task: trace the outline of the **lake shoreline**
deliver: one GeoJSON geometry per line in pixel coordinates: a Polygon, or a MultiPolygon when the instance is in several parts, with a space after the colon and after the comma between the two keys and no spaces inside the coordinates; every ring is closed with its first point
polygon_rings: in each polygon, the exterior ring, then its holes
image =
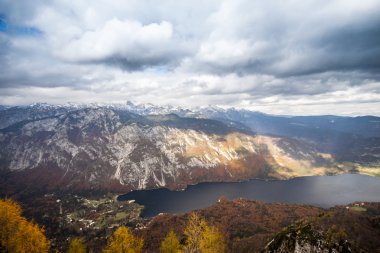
{"type": "Polygon", "coordinates": [[[289,181],[301,178],[318,177],[323,177],[328,176],[330,177],[342,175],[362,175],[371,177],[380,178],[380,177],[375,176],[370,174],[361,173],[357,172],[343,172],[341,173],[336,174],[316,175],[309,175],[297,176],[289,178],[284,179],[274,178],[253,178],[241,180],[231,181],[204,181],[191,184],[187,184],[185,188],[175,189],[170,188],[166,187],[151,188],[143,189],[139,189],[131,190],[127,192],[120,194],[116,194],[116,200],[119,200],[119,197],[134,192],[146,191],[150,191],[162,189],[166,189],[172,192],[180,192],[184,191],[190,187],[195,186],[202,184],[225,183],[242,183],[251,181],[255,180],[260,181],[270,182],[277,181],[289,181]]]}
{"type": "Polygon", "coordinates": [[[126,194],[118,196],[117,201],[134,200],[139,204],[145,207],[142,216],[149,217],[155,216],[160,213],[181,213],[209,206],[217,202],[220,197],[224,196],[230,199],[241,198],[268,202],[302,204],[310,205],[327,208],[342,204],[346,204],[358,201],[380,201],[380,178],[353,173],[344,173],[346,174],[319,176],[309,176],[297,177],[287,180],[276,180],[254,179],[236,182],[204,182],[188,186],[184,191],[175,191],[165,188],[132,191],[126,194]]]}

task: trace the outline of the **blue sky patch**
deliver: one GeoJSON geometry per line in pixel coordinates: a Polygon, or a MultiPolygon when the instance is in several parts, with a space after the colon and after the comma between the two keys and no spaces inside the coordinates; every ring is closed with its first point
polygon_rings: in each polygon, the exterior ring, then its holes
{"type": "Polygon", "coordinates": [[[40,36],[44,33],[38,29],[34,27],[28,26],[22,26],[14,25],[8,22],[7,22],[6,18],[2,15],[0,15],[0,32],[1,32],[14,36],[40,36]]]}

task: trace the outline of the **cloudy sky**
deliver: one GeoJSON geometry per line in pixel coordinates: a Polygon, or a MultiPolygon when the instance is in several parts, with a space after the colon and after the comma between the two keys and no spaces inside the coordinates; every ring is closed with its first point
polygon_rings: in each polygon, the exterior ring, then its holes
{"type": "Polygon", "coordinates": [[[131,1],[119,0],[76,1],[66,0],[44,1],[0,0],[0,104],[13,105],[41,102],[55,103],[76,102],[123,102],[130,100],[139,103],[168,104],[188,107],[213,105],[243,108],[277,114],[292,114],[296,115],[315,114],[361,115],[369,114],[380,115],[380,0],[301,0],[278,1],[232,0],[172,1],[142,0],[131,1]]]}

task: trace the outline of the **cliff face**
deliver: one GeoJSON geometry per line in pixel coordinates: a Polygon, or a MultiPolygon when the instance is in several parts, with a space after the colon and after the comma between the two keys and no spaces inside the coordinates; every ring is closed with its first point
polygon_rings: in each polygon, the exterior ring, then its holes
{"type": "Polygon", "coordinates": [[[19,122],[0,131],[0,161],[1,171],[9,176],[13,181],[18,180],[28,185],[42,185],[52,188],[81,189],[110,189],[117,190],[140,189],[159,187],[182,188],[189,184],[205,181],[233,181],[254,178],[281,178],[341,172],[333,164],[332,155],[319,153],[309,145],[292,139],[254,134],[248,131],[242,131],[215,120],[181,118],[175,115],[141,116],[126,112],[120,112],[105,108],[86,108],[44,118],[19,122]]]}

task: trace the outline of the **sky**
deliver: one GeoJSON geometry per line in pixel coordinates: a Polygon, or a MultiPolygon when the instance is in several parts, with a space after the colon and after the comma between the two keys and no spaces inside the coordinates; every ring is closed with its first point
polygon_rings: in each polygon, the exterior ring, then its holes
{"type": "Polygon", "coordinates": [[[235,107],[274,114],[305,115],[335,114],[340,115],[380,115],[380,0],[374,0],[291,0],[287,1],[225,0],[192,1],[164,0],[100,0],[94,1],[74,0],[31,1],[13,0],[0,0],[0,105],[21,105],[39,102],[58,104],[69,102],[80,103],[123,103],[127,101],[188,107],[207,106],[235,107]]]}

